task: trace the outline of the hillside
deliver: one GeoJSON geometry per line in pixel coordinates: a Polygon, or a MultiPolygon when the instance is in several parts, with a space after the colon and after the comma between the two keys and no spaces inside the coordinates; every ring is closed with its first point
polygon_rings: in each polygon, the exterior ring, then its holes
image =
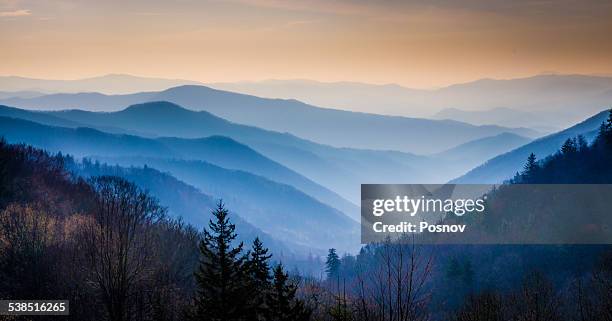
{"type": "Polygon", "coordinates": [[[239,170],[229,170],[206,162],[169,159],[128,157],[118,158],[94,157],[102,162],[127,166],[140,166],[144,165],[170,173],[177,178],[197,188],[204,193],[224,200],[228,207],[232,208],[249,223],[277,239],[288,244],[296,244],[306,248],[310,247],[322,254],[327,244],[332,244],[338,248],[355,250],[355,244],[358,244],[358,224],[339,211],[335,210],[290,186],[277,183],[263,177],[239,170]]]}
{"type": "Polygon", "coordinates": [[[531,141],[530,139],[510,133],[503,133],[498,135],[475,140],[458,146],[432,156],[436,158],[445,160],[449,162],[458,162],[472,167],[481,163],[483,159],[490,159],[490,158],[514,149],[518,147],[526,144],[531,141]]]}
{"type": "Polygon", "coordinates": [[[553,112],[543,112],[537,113],[526,111],[517,110],[509,108],[497,108],[473,111],[454,108],[446,108],[431,116],[434,119],[450,119],[477,125],[490,124],[494,124],[504,126],[521,126],[531,128],[546,133],[556,132],[561,129],[551,124],[551,119],[556,114],[553,112]]]}
{"type": "MultiPolygon", "coordinates": [[[[135,184],[159,200],[160,205],[166,207],[169,215],[175,218],[180,218],[200,230],[207,226],[208,222],[211,217],[210,213],[214,208],[219,196],[213,197],[192,186],[185,183],[166,173],[161,172],[151,167],[130,167],[110,166],[105,164],[95,163],[86,159],[81,162],[70,161],[66,163],[67,169],[84,178],[106,175],[121,177],[135,184]]],[[[280,242],[246,221],[237,210],[232,210],[233,221],[241,232],[239,240],[249,244],[257,237],[264,241],[275,253],[298,254],[304,257],[309,251],[288,240],[280,242]]]]}
{"type": "Polygon", "coordinates": [[[536,140],[511,151],[495,157],[489,160],[460,177],[451,181],[453,183],[473,184],[484,183],[499,183],[512,177],[521,170],[525,161],[530,153],[534,153],[540,160],[556,152],[568,138],[572,138],[578,135],[584,135],[589,141],[594,138],[601,123],[606,120],[609,111],[603,111],[578,124],[562,131],[536,140]]]}

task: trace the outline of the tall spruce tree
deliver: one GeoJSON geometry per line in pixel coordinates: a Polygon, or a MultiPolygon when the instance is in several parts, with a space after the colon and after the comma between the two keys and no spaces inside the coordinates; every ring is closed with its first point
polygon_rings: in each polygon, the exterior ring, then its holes
{"type": "Polygon", "coordinates": [[[332,248],[330,249],[329,250],[328,255],[326,261],[326,271],[328,279],[331,280],[336,278],[339,276],[340,268],[340,260],[338,254],[336,253],[336,249],[332,248]]]}
{"type": "Polygon", "coordinates": [[[289,280],[288,274],[284,272],[282,264],[277,264],[273,272],[274,278],[271,290],[268,293],[266,297],[267,306],[265,320],[270,321],[305,321],[310,319],[311,311],[305,307],[304,303],[296,297],[297,286],[289,280]]]}
{"type": "Polygon", "coordinates": [[[523,183],[532,183],[532,179],[534,178],[537,173],[537,171],[539,168],[537,161],[536,156],[534,153],[530,153],[530,155],[528,156],[526,164],[524,166],[524,170],[522,173],[522,179],[523,183]]]}
{"type": "Polygon", "coordinates": [[[564,143],[561,148],[561,150],[562,154],[567,155],[575,154],[578,150],[577,143],[575,139],[568,138],[564,143]]]}
{"type": "Polygon", "coordinates": [[[608,144],[612,144],[612,108],[609,112],[608,118],[604,126],[605,126],[605,130],[604,137],[606,143],[608,144]]]}
{"type": "Polygon", "coordinates": [[[576,140],[578,151],[583,152],[587,150],[588,150],[588,143],[584,135],[581,134],[577,136],[576,140]]]}
{"type": "Polygon", "coordinates": [[[194,314],[194,320],[214,320],[218,321],[235,320],[251,320],[252,313],[252,286],[246,264],[247,256],[242,253],[243,243],[241,242],[235,247],[232,243],[236,240],[235,225],[230,223],[227,210],[221,201],[213,212],[214,220],[209,220],[209,229],[203,232],[203,238],[200,244],[201,257],[199,266],[195,274],[198,289],[194,314]]]}
{"type": "Polygon", "coordinates": [[[265,310],[267,309],[266,300],[266,294],[270,291],[272,278],[270,274],[270,268],[268,262],[272,255],[268,254],[268,249],[263,246],[263,244],[258,237],[254,240],[248,261],[248,269],[254,291],[253,304],[253,320],[265,320],[265,310]]]}

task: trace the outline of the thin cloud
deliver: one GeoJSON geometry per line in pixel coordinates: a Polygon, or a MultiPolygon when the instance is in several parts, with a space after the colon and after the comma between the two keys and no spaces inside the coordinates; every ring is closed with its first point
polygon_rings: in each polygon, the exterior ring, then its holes
{"type": "Polygon", "coordinates": [[[0,11],[0,17],[16,17],[29,16],[32,14],[30,10],[24,9],[19,9],[21,10],[7,11],[0,11]]]}

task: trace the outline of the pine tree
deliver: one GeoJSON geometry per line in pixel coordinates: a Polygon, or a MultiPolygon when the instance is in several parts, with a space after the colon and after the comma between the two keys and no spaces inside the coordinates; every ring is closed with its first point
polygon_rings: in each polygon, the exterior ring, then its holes
{"type": "Polygon", "coordinates": [[[296,296],[297,286],[289,281],[288,274],[284,272],[282,264],[278,264],[274,269],[274,279],[271,290],[268,294],[266,299],[268,307],[266,313],[266,321],[296,321],[309,320],[311,312],[307,309],[302,301],[297,299],[296,296]]]}
{"type": "Polygon", "coordinates": [[[605,126],[604,131],[605,129],[604,136],[603,134],[604,139],[607,144],[612,144],[612,108],[609,113],[608,118],[604,126],[605,126]]]}
{"type": "Polygon", "coordinates": [[[270,251],[262,245],[263,244],[257,236],[253,243],[248,262],[249,271],[255,281],[261,283],[261,285],[269,285],[272,278],[270,275],[270,269],[268,261],[273,256],[267,252],[270,251]]]}
{"type": "Polygon", "coordinates": [[[597,140],[601,140],[605,139],[605,138],[607,134],[607,126],[605,122],[602,122],[599,127],[598,133],[597,140]]]}
{"type": "Polygon", "coordinates": [[[331,280],[336,278],[339,277],[340,267],[340,261],[339,257],[336,252],[336,249],[332,248],[330,249],[329,250],[328,255],[326,261],[326,268],[327,278],[331,280]]]}
{"type": "Polygon", "coordinates": [[[252,319],[257,320],[263,320],[265,316],[265,312],[266,306],[265,302],[266,298],[266,293],[270,292],[272,278],[270,274],[270,269],[268,261],[271,257],[268,253],[268,249],[264,247],[262,242],[257,237],[253,243],[248,262],[248,269],[254,291],[253,303],[254,309],[253,311],[255,315],[252,319]]]}
{"type": "Polygon", "coordinates": [[[524,166],[524,170],[522,174],[523,181],[528,184],[530,181],[535,175],[539,167],[537,163],[537,161],[536,157],[534,153],[532,153],[528,156],[526,164],[524,166]]]}
{"type": "Polygon", "coordinates": [[[221,201],[212,213],[215,221],[209,220],[209,230],[204,230],[200,247],[201,257],[199,266],[195,276],[198,288],[194,320],[216,320],[220,321],[231,320],[248,320],[252,314],[251,303],[252,287],[249,281],[246,260],[246,255],[242,254],[243,242],[234,247],[232,244],[236,238],[235,225],[230,223],[228,216],[228,212],[221,201]]]}
{"type": "Polygon", "coordinates": [[[584,151],[588,150],[588,143],[586,139],[583,135],[578,135],[577,138],[577,147],[580,152],[584,152],[584,151]]]}
{"type": "Polygon", "coordinates": [[[575,140],[573,139],[568,138],[564,143],[561,148],[561,150],[562,154],[567,155],[573,154],[577,152],[577,144],[575,140]]]}

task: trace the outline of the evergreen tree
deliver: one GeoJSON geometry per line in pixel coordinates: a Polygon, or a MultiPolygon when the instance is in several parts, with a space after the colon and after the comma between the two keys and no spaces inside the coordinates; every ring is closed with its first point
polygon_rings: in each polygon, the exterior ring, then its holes
{"type": "Polygon", "coordinates": [[[266,298],[266,293],[268,293],[271,287],[272,278],[270,274],[270,270],[268,260],[272,257],[268,253],[268,249],[264,247],[262,242],[257,237],[253,243],[248,262],[248,269],[253,287],[254,291],[253,303],[254,309],[253,311],[255,315],[252,319],[257,320],[264,320],[266,306],[265,302],[266,298]]]}
{"type": "Polygon", "coordinates": [[[523,182],[526,183],[530,183],[532,179],[536,174],[539,167],[537,163],[537,161],[536,157],[534,153],[532,153],[528,156],[526,164],[524,166],[524,170],[522,174],[523,182]]]}
{"type": "Polygon", "coordinates": [[[235,225],[230,223],[228,216],[228,212],[221,201],[212,213],[215,221],[209,220],[209,230],[204,230],[200,248],[201,256],[200,263],[195,275],[198,288],[194,320],[216,320],[220,321],[231,320],[249,320],[252,314],[251,303],[252,287],[249,279],[246,261],[247,257],[242,252],[243,245],[241,241],[235,248],[232,244],[236,238],[235,225]]]}
{"type": "Polygon", "coordinates": [[[584,151],[588,150],[588,143],[586,139],[583,135],[578,135],[577,138],[577,147],[580,152],[584,152],[584,151]]]}
{"type": "Polygon", "coordinates": [[[611,109],[607,120],[605,124],[605,126],[604,139],[607,144],[612,144],[612,109],[611,109]]]}
{"type": "Polygon", "coordinates": [[[268,307],[266,313],[266,321],[296,321],[309,320],[311,312],[307,309],[302,301],[297,299],[296,296],[297,286],[293,283],[289,281],[288,274],[284,272],[282,264],[278,264],[274,269],[274,279],[271,290],[268,294],[266,299],[268,307]]]}
{"type": "Polygon", "coordinates": [[[267,252],[270,251],[262,245],[263,244],[258,237],[254,240],[250,254],[248,264],[249,271],[251,275],[255,282],[262,286],[266,286],[270,284],[272,278],[270,275],[270,269],[268,261],[273,256],[267,252]]]}
{"type": "Polygon", "coordinates": [[[601,140],[605,139],[605,138],[607,134],[607,126],[605,122],[602,122],[599,127],[598,133],[597,140],[601,140]]]}
{"type": "Polygon", "coordinates": [[[332,248],[330,249],[329,250],[328,255],[326,261],[326,271],[328,279],[333,279],[338,277],[339,276],[340,268],[340,260],[338,254],[336,253],[336,249],[332,248]]]}
{"type": "Polygon", "coordinates": [[[573,139],[568,138],[564,143],[561,148],[561,150],[562,154],[566,155],[570,155],[576,153],[578,150],[576,141],[573,139]]]}

